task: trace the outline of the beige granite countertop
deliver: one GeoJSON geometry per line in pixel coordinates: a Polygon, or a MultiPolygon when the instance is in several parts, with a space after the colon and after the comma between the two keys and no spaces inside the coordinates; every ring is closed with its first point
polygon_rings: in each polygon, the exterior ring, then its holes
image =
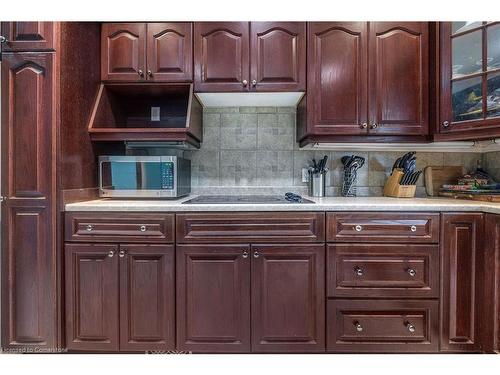
{"type": "Polygon", "coordinates": [[[196,196],[192,196],[174,200],[137,200],[103,199],[72,203],[65,206],[65,211],[89,211],[140,212],[191,212],[228,211],[232,212],[255,211],[387,211],[460,211],[495,213],[500,214],[500,203],[492,203],[477,201],[460,200],[443,198],[399,198],[377,197],[358,197],[354,198],[334,197],[317,198],[305,197],[315,202],[310,204],[183,204],[181,203],[196,196]]]}

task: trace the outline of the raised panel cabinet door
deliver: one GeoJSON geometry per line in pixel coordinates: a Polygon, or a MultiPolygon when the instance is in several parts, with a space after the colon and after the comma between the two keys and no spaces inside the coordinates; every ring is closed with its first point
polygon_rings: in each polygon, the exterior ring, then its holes
{"type": "Polygon", "coordinates": [[[248,91],[250,83],[249,78],[249,22],[194,22],[194,68],[195,90],[203,92],[220,91],[248,91]]]}
{"type": "Polygon", "coordinates": [[[481,328],[484,310],[481,305],[484,284],[482,270],[484,263],[483,235],[483,214],[477,213],[442,213],[442,246],[441,271],[442,283],[441,306],[441,350],[456,352],[476,352],[481,350],[482,344],[481,339],[482,335],[481,328]]]}
{"type": "Polygon", "coordinates": [[[66,347],[71,350],[112,351],[119,351],[119,302],[118,245],[106,244],[65,244],[65,302],[66,308],[65,312],[66,326],[66,347]]]}
{"type": "Polygon", "coordinates": [[[250,247],[246,245],[177,245],[176,250],[176,258],[177,266],[176,270],[177,284],[176,302],[177,312],[177,349],[182,351],[205,352],[250,352],[250,247]]]}
{"type": "Polygon", "coordinates": [[[2,186],[2,257],[2,348],[27,348],[32,347],[55,348],[57,343],[56,254],[54,233],[55,211],[55,161],[52,156],[55,139],[56,121],[54,113],[55,82],[53,54],[49,53],[4,53],[1,66],[2,104],[1,140],[2,186]]]}
{"type": "Polygon", "coordinates": [[[146,77],[145,69],[146,55],[146,25],[143,23],[106,23],[102,25],[101,34],[101,79],[105,81],[143,81],[146,77]]]}
{"type": "Polygon", "coordinates": [[[306,22],[250,22],[250,41],[251,61],[250,88],[254,91],[305,91],[306,75],[306,22]]]}
{"type": "Polygon", "coordinates": [[[184,22],[186,23],[147,23],[147,79],[152,81],[173,82],[188,82],[193,80],[192,72],[193,60],[192,52],[193,48],[192,39],[192,23],[184,22]]]}
{"type": "Polygon", "coordinates": [[[32,21],[28,22],[25,21],[21,22],[1,22],[1,34],[5,39],[1,46],[2,52],[33,51],[49,51],[55,49],[55,43],[54,39],[56,23],[54,22],[40,22],[32,21]]]}
{"type": "Polygon", "coordinates": [[[308,108],[312,108],[308,113],[308,132],[317,135],[358,135],[367,133],[367,56],[368,52],[367,48],[368,38],[366,22],[308,22],[307,53],[308,68],[307,79],[307,95],[308,108]]]}
{"type": "Polygon", "coordinates": [[[369,104],[370,110],[369,133],[383,135],[428,135],[429,87],[429,61],[428,54],[429,26],[427,22],[370,22],[369,27],[369,104]]]}
{"type": "Polygon", "coordinates": [[[174,249],[173,245],[120,245],[118,254],[120,261],[120,351],[165,351],[175,349],[175,310],[174,249]]]}
{"type": "Polygon", "coordinates": [[[325,348],[325,265],[324,257],[325,248],[323,244],[313,245],[252,245],[252,298],[251,302],[252,310],[252,352],[323,352],[325,348]]]}
{"type": "Polygon", "coordinates": [[[485,350],[489,352],[493,351],[500,354],[500,215],[491,214],[487,214],[485,221],[485,247],[486,255],[483,272],[485,280],[484,295],[484,302],[486,310],[485,327],[485,350]]]}

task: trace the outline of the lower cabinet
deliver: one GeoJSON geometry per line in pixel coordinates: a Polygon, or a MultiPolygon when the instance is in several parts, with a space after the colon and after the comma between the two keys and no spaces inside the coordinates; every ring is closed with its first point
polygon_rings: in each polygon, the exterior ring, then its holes
{"type": "Polygon", "coordinates": [[[323,352],[325,347],[324,338],[324,245],[209,245],[177,245],[177,349],[182,350],[200,352],[286,352],[323,352]]]}
{"type": "Polygon", "coordinates": [[[170,245],[134,245],[98,244],[66,244],[65,260],[66,334],[66,347],[71,350],[112,351],[167,351],[175,348],[174,314],[174,247],[170,245]]]}
{"type": "Polygon", "coordinates": [[[438,301],[412,300],[346,300],[332,299],[327,302],[328,336],[327,350],[337,352],[350,352],[354,353],[365,352],[375,353],[380,352],[437,352],[439,345],[438,335],[439,319],[438,301]]]}
{"type": "Polygon", "coordinates": [[[483,246],[483,213],[442,213],[442,236],[441,269],[442,281],[441,304],[441,351],[458,352],[478,352],[482,350],[482,337],[483,333],[481,327],[485,318],[485,302],[483,298],[484,286],[484,271],[485,252],[483,246]]]}
{"type": "Polygon", "coordinates": [[[493,352],[500,353],[500,215],[491,214],[487,214],[485,220],[485,247],[486,255],[484,273],[485,282],[484,293],[484,297],[486,306],[485,333],[485,345],[484,350],[488,352],[493,352]]]}

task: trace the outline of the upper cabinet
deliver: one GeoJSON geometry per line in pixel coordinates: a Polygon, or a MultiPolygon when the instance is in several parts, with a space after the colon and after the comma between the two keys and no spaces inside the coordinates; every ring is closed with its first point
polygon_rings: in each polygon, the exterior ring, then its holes
{"type": "Polygon", "coordinates": [[[448,22],[439,24],[440,38],[440,72],[441,76],[440,89],[440,118],[437,138],[445,139],[471,139],[492,138],[500,136],[500,23],[496,22],[448,22]]]}
{"type": "Polygon", "coordinates": [[[56,23],[50,22],[36,22],[2,22],[1,27],[2,52],[9,52],[24,51],[28,52],[33,51],[49,51],[54,49],[54,38],[56,23]]]}
{"type": "Polygon", "coordinates": [[[428,22],[401,22],[395,23],[373,22],[311,22],[308,27],[308,42],[307,53],[308,67],[307,96],[298,106],[298,137],[302,145],[319,140],[331,141],[336,140],[374,140],[374,138],[361,136],[383,136],[385,140],[426,140],[428,133],[429,91],[428,22]]]}
{"type": "Polygon", "coordinates": [[[106,81],[119,81],[138,82],[149,81],[172,82],[187,82],[192,81],[192,23],[110,23],[102,25],[101,40],[101,80],[106,81]]]}
{"type": "Polygon", "coordinates": [[[428,46],[428,24],[424,22],[375,22],[369,24],[369,99],[369,132],[373,134],[394,135],[428,135],[428,93],[429,69],[428,46]]]}
{"type": "Polygon", "coordinates": [[[228,91],[232,92],[261,91],[303,91],[305,87],[305,23],[283,22],[203,22],[194,24],[194,46],[195,90],[202,92],[228,91]]]}

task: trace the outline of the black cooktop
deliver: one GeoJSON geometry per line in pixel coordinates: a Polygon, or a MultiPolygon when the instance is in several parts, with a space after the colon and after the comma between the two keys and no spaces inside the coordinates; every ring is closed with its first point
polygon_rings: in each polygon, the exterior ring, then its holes
{"type": "Polygon", "coordinates": [[[287,200],[285,196],[277,195],[202,195],[183,202],[183,204],[295,204],[314,203],[313,201],[303,198],[299,201],[293,201],[287,200]]]}

